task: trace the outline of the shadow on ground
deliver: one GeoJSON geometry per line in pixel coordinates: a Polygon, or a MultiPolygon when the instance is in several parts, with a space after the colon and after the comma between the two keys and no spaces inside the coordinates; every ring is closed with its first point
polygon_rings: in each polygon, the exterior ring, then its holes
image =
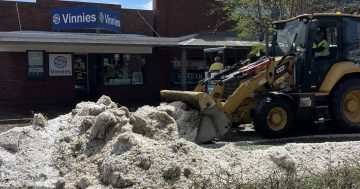
{"type": "Polygon", "coordinates": [[[288,143],[312,143],[331,142],[354,141],[360,141],[360,134],[358,131],[348,132],[335,131],[330,127],[326,124],[315,124],[310,127],[303,127],[299,126],[294,130],[287,136],[283,138],[271,139],[267,139],[256,133],[252,126],[253,125],[249,125],[231,128],[229,132],[222,137],[221,140],[217,141],[218,143],[229,142],[234,142],[235,145],[247,145],[245,144],[254,145],[282,145],[288,143]]]}

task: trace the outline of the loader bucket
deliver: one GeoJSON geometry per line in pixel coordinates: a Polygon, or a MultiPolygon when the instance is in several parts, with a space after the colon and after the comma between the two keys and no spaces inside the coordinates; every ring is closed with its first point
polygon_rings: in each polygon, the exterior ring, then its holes
{"type": "Polygon", "coordinates": [[[209,94],[203,92],[183,91],[167,90],[163,90],[159,93],[161,93],[162,98],[167,101],[182,101],[187,104],[200,111],[201,115],[200,121],[195,142],[200,144],[212,141],[221,137],[230,129],[231,125],[231,121],[224,112],[220,110],[216,103],[209,94]]]}

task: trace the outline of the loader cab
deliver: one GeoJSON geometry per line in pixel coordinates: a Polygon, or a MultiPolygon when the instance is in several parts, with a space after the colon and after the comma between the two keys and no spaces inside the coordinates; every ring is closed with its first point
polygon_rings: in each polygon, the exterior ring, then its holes
{"type": "Polygon", "coordinates": [[[304,92],[314,92],[318,91],[322,83],[330,69],[334,64],[342,60],[341,46],[342,26],[342,17],[323,16],[314,18],[310,22],[309,32],[307,43],[307,47],[305,55],[305,59],[303,67],[304,71],[300,77],[304,78],[300,84],[301,88],[304,92]],[[326,56],[317,56],[315,48],[315,44],[319,33],[323,34],[323,40],[327,42],[329,47],[329,54],[326,56]]]}
{"type": "Polygon", "coordinates": [[[296,59],[294,60],[295,64],[295,69],[296,73],[294,79],[297,85],[297,86],[301,86],[303,82],[303,74],[305,70],[306,55],[307,49],[308,44],[307,43],[310,22],[310,18],[304,17],[305,18],[300,18],[284,21],[274,23],[273,30],[272,42],[270,52],[271,57],[277,57],[292,56],[296,59]]]}
{"type": "Polygon", "coordinates": [[[303,92],[314,92],[318,91],[321,85],[330,69],[334,64],[345,60],[344,55],[345,51],[344,46],[344,41],[356,41],[354,31],[356,27],[349,26],[355,24],[356,17],[344,16],[333,14],[318,14],[316,15],[304,15],[290,20],[278,22],[274,24],[275,33],[273,37],[271,52],[272,56],[288,56],[290,55],[295,57],[295,68],[296,72],[295,76],[296,90],[303,92]],[[313,48],[317,32],[323,33],[323,39],[327,41],[329,45],[329,55],[320,58],[316,56],[315,51],[313,48]],[[346,35],[343,34],[347,31],[346,35]],[[352,37],[353,39],[348,39],[352,37]]]}

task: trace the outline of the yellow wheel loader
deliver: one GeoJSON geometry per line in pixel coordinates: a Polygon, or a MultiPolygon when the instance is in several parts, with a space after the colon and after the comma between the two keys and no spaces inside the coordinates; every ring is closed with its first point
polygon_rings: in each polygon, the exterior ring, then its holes
{"type": "Polygon", "coordinates": [[[253,63],[238,63],[222,71],[211,78],[199,82],[194,91],[161,90],[161,96],[167,101],[182,101],[200,110],[202,114],[197,137],[197,143],[204,143],[220,138],[228,131],[232,123],[243,124],[253,124],[257,132],[266,137],[271,138],[282,137],[292,130],[295,125],[305,125],[320,121],[331,121],[331,126],[340,130],[344,130],[360,128],[360,17],[346,14],[314,14],[310,15],[302,15],[291,19],[274,22],[270,57],[264,57],[253,63]],[[315,36],[319,31],[323,33],[323,39],[329,43],[326,56],[319,56],[313,48],[315,36]],[[207,85],[215,81],[216,85],[211,91],[207,90],[207,85]]]}

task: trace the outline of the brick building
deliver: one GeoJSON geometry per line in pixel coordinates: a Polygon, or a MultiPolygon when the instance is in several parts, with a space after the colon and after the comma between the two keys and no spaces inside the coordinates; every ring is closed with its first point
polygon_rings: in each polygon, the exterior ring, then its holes
{"type": "MultiPolygon", "coordinates": [[[[0,1],[0,54],[0,101],[30,101],[61,102],[97,98],[104,93],[117,101],[136,100],[159,100],[159,91],[170,87],[173,68],[177,58],[181,59],[179,52],[183,52],[183,48],[192,50],[187,50],[190,55],[195,53],[197,57],[202,56],[202,48],[211,46],[195,46],[181,47],[182,38],[173,38],[185,35],[207,31],[212,31],[216,29],[215,17],[223,17],[219,15],[207,16],[207,11],[212,5],[212,0],[199,0],[195,2],[191,0],[154,0],[154,11],[144,10],[123,9],[120,5],[114,5],[52,0],[37,0],[36,3],[5,1],[0,1]],[[120,15],[121,34],[101,28],[73,29],[54,30],[52,26],[56,20],[52,10],[70,7],[88,7],[106,8],[120,15]],[[192,7],[184,6],[191,1],[192,7]],[[161,37],[156,36],[155,30],[161,37]]],[[[85,13],[82,17],[73,19],[86,19],[85,13]]],[[[182,62],[190,61],[186,59],[182,62]]]]}
{"type": "Polygon", "coordinates": [[[231,25],[226,21],[225,23],[226,15],[219,13],[214,14],[209,11],[219,6],[215,2],[215,0],[153,0],[153,5],[155,21],[155,27],[157,32],[160,36],[171,37],[178,37],[195,33],[210,31],[225,31],[231,28],[231,25]]]}

